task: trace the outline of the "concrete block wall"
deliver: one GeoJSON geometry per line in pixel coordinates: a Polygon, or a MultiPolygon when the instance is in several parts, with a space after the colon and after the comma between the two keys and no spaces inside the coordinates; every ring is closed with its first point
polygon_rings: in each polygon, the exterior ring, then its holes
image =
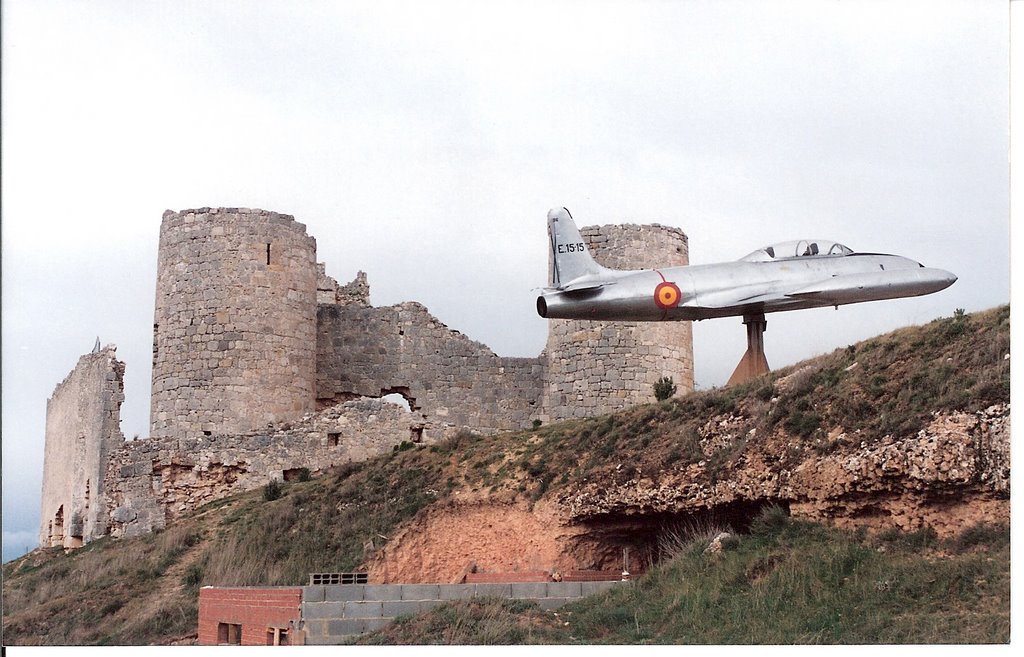
{"type": "Polygon", "coordinates": [[[537,602],[542,609],[552,610],[585,596],[609,590],[623,582],[604,581],[600,582],[526,582],[475,584],[341,585],[304,587],[302,598],[302,625],[307,645],[335,645],[353,636],[378,630],[386,626],[400,616],[420,614],[442,604],[456,600],[491,598],[528,600],[537,602]]]}

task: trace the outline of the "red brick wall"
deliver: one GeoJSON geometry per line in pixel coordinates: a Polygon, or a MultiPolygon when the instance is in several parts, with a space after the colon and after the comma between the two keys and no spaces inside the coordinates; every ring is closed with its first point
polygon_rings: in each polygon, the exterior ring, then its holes
{"type": "MultiPolygon", "coordinates": [[[[551,573],[545,571],[526,571],[528,572],[498,573],[467,573],[464,578],[464,583],[506,583],[545,582],[552,581],[551,573]]],[[[575,582],[598,581],[621,581],[621,571],[573,570],[560,572],[561,581],[575,582]]]]}
{"type": "Polygon", "coordinates": [[[607,581],[618,581],[622,579],[621,572],[611,571],[579,570],[569,570],[561,573],[562,577],[562,581],[572,582],[607,581]]]}
{"type": "Polygon", "coordinates": [[[533,572],[493,573],[466,573],[464,583],[521,583],[544,582],[551,581],[550,573],[545,571],[537,571],[533,572]]]}
{"type": "MultiPolygon", "coordinates": [[[[198,641],[199,645],[218,645],[218,623],[238,624],[242,626],[242,645],[265,645],[267,641],[267,627],[289,628],[296,625],[300,617],[302,588],[223,588],[205,587],[200,589],[199,602],[198,641]]],[[[294,630],[289,630],[288,642],[293,645],[299,642],[294,630]]]]}

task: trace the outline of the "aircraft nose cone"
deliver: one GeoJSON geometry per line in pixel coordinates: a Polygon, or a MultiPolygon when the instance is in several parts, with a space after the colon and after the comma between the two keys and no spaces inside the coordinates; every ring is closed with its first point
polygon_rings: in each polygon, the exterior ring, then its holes
{"type": "Polygon", "coordinates": [[[942,282],[944,283],[944,287],[948,287],[957,281],[958,277],[954,274],[950,272],[943,270],[939,270],[942,282]]]}

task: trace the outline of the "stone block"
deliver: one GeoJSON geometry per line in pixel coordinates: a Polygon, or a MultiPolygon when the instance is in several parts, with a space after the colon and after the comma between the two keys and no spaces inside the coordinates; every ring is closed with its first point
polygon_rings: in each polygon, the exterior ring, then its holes
{"type": "Polygon", "coordinates": [[[345,617],[345,605],[350,603],[342,602],[322,602],[308,603],[304,602],[302,606],[302,615],[304,619],[314,620],[329,619],[339,619],[345,617]]]}
{"type": "Polygon", "coordinates": [[[324,601],[358,601],[363,599],[363,585],[330,585],[324,587],[324,601]]]}
{"type": "Polygon", "coordinates": [[[578,597],[582,596],[582,591],[581,582],[551,582],[547,584],[547,595],[551,597],[578,597]]]}
{"type": "Polygon", "coordinates": [[[537,599],[547,597],[547,589],[548,583],[542,582],[531,582],[529,583],[512,583],[510,597],[520,599],[537,599]]]}
{"type": "Polygon", "coordinates": [[[304,620],[304,631],[307,643],[311,643],[310,639],[322,639],[327,636],[327,621],[321,620],[304,620]]]}
{"type": "Polygon", "coordinates": [[[304,586],[302,593],[302,598],[303,602],[315,603],[316,602],[323,602],[326,600],[325,595],[325,586],[304,586]]]}
{"type": "Polygon", "coordinates": [[[379,630],[391,624],[392,619],[384,618],[379,619],[364,619],[363,632],[366,633],[379,630]]]}
{"type": "Polygon", "coordinates": [[[421,613],[421,605],[420,601],[408,601],[382,601],[382,617],[387,618],[396,618],[400,616],[415,615],[421,613]]]}
{"type": "Polygon", "coordinates": [[[330,637],[343,637],[361,634],[365,632],[366,624],[366,619],[358,618],[360,619],[344,619],[329,621],[327,624],[327,635],[330,637]]]}
{"type": "Polygon", "coordinates": [[[343,617],[348,619],[357,618],[378,618],[382,616],[383,604],[381,601],[353,601],[344,603],[344,613],[343,617]]]}
{"type": "Polygon", "coordinates": [[[439,585],[433,584],[409,584],[401,586],[401,600],[435,600],[439,599],[440,595],[439,585]]]}
{"type": "Polygon", "coordinates": [[[474,597],[476,584],[452,584],[450,585],[439,585],[439,598],[444,601],[451,600],[469,599],[474,597]]]}
{"type": "Polygon", "coordinates": [[[504,598],[506,599],[511,597],[511,584],[475,584],[476,589],[474,597],[479,598],[504,598]]]}
{"type": "Polygon", "coordinates": [[[363,585],[363,600],[381,601],[382,600],[402,600],[402,585],[363,585]]]}

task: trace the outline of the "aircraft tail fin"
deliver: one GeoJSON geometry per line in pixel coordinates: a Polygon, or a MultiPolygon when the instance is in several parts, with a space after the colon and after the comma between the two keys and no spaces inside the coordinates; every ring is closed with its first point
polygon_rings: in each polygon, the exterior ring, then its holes
{"type": "Polygon", "coordinates": [[[564,207],[550,210],[548,214],[548,228],[553,264],[551,286],[557,288],[564,288],[570,283],[586,276],[599,276],[608,271],[594,260],[568,210],[564,207]]]}

